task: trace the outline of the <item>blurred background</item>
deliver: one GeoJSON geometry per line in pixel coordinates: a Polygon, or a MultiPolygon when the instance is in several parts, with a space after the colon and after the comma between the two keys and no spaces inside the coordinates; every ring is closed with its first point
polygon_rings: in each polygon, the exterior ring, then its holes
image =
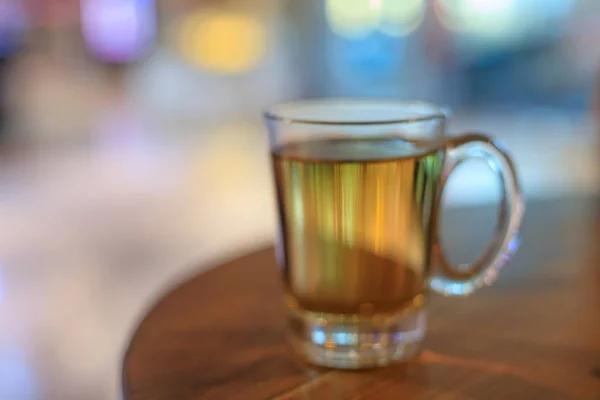
{"type": "MultiPolygon", "coordinates": [[[[495,136],[513,152],[528,200],[595,195],[600,187],[594,105],[600,54],[600,2],[593,0],[480,0],[0,0],[0,399],[118,399],[120,365],[123,349],[139,318],[156,296],[194,271],[270,242],[276,225],[267,144],[260,113],[270,103],[300,98],[329,96],[415,98],[448,105],[454,110],[450,131],[479,130],[495,136]]],[[[451,207],[495,202],[499,192],[490,172],[476,166],[460,169],[445,200],[451,207]]]]}

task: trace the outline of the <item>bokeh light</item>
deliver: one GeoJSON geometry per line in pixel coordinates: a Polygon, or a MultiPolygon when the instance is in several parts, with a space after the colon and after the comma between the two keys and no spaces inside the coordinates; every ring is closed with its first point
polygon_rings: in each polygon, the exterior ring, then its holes
{"type": "Polygon", "coordinates": [[[82,0],[81,5],[82,16],[81,21],[83,34],[86,45],[93,55],[104,61],[123,63],[134,61],[150,48],[154,41],[156,33],[156,15],[154,0],[82,0]]]}
{"type": "Polygon", "coordinates": [[[326,17],[330,27],[333,32],[340,36],[351,38],[360,38],[366,36],[375,30],[380,19],[381,11],[380,4],[382,0],[326,0],[326,17]]]}
{"type": "Polygon", "coordinates": [[[21,45],[25,31],[28,27],[28,20],[22,7],[18,2],[10,1],[0,1],[0,59],[10,56],[18,51],[21,45]]]}
{"type": "Polygon", "coordinates": [[[406,0],[400,1],[388,0],[381,3],[382,7],[381,19],[379,28],[382,32],[391,36],[405,36],[416,30],[424,20],[426,5],[424,0],[406,0]]]}
{"type": "Polygon", "coordinates": [[[336,34],[343,37],[353,39],[363,38],[377,30],[391,36],[404,36],[410,34],[420,26],[423,21],[426,7],[425,0],[326,0],[326,17],[331,30],[336,34]]]}
{"type": "Polygon", "coordinates": [[[434,11],[441,24],[447,29],[453,32],[478,37],[484,40],[498,40],[517,39],[523,41],[523,38],[534,37],[539,34],[543,35],[547,33],[552,23],[566,18],[576,5],[574,0],[545,0],[542,8],[538,0],[435,0],[434,11]]]}
{"type": "Polygon", "coordinates": [[[455,32],[472,33],[484,36],[503,36],[510,35],[512,30],[510,28],[516,21],[517,15],[516,0],[437,0],[434,9],[440,21],[445,28],[455,32]]]}
{"type": "Polygon", "coordinates": [[[181,24],[177,34],[178,49],[189,62],[214,72],[225,74],[234,74],[244,72],[257,65],[264,55],[266,50],[266,31],[261,21],[251,15],[224,11],[214,11],[206,13],[195,13],[185,18],[181,24]]]}

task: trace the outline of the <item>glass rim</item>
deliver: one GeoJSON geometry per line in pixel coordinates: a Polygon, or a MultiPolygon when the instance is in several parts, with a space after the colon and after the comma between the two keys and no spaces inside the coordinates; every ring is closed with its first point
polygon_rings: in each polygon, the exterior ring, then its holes
{"type": "Polygon", "coordinates": [[[447,118],[449,110],[445,107],[431,102],[416,100],[370,99],[350,98],[314,98],[287,102],[277,103],[267,108],[263,113],[264,120],[286,124],[324,125],[329,126],[370,126],[415,123],[447,118]],[[429,111],[421,113],[415,112],[415,116],[408,116],[396,117],[392,116],[372,119],[361,118],[345,120],[341,119],[329,119],[310,117],[300,117],[288,115],[281,108],[295,109],[308,106],[330,106],[335,105],[352,107],[353,106],[376,107],[397,107],[399,115],[403,109],[406,113],[406,110],[411,107],[420,107],[429,111]]]}

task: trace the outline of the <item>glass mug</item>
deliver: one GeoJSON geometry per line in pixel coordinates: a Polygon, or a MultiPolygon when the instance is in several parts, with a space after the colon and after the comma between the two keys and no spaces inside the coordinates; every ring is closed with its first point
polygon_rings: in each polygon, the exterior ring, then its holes
{"type": "Polygon", "coordinates": [[[478,133],[446,138],[444,129],[446,117],[441,106],[417,101],[310,100],[273,106],[264,113],[268,129],[277,197],[280,235],[276,251],[277,260],[282,269],[288,328],[292,347],[310,363],[337,368],[370,368],[412,358],[419,354],[426,327],[426,308],[428,292],[463,296],[493,282],[498,272],[518,246],[518,232],[524,210],[524,205],[515,169],[510,157],[489,138],[478,133]],[[447,179],[458,164],[476,158],[483,158],[498,175],[503,188],[495,235],[481,257],[470,265],[453,265],[445,256],[438,243],[436,218],[447,179]]]}

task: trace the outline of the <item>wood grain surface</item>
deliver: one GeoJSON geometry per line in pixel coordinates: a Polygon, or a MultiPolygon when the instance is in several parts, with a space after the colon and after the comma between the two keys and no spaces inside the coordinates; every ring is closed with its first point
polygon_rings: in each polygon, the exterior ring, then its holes
{"type": "MultiPolygon", "coordinates": [[[[276,399],[281,400],[330,399],[334,400],[387,399],[600,399],[600,203],[595,200],[570,199],[529,204],[522,234],[521,250],[493,287],[482,290],[468,298],[446,298],[431,296],[429,329],[423,354],[417,361],[376,370],[350,372],[316,368],[300,362],[286,345],[279,275],[272,249],[263,250],[224,264],[185,282],[157,301],[139,325],[133,336],[123,361],[123,397],[129,400],[245,399],[250,400],[276,399]]],[[[449,232],[445,236],[445,247],[457,249],[459,255],[467,253],[486,235],[479,234],[492,209],[478,208],[450,212],[445,222],[449,232]]]]}

